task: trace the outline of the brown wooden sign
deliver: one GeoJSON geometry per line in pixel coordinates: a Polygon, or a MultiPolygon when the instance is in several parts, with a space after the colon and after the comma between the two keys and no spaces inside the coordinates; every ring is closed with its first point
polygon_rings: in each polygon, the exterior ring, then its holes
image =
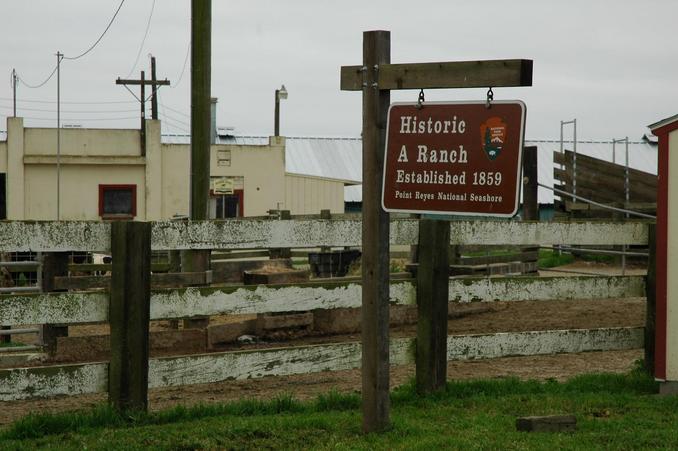
{"type": "Polygon", "coordinates": [[[488,109],[484,101],[474,102],[426,102],[419,108],[417,103],[395,103],[389,108],[382,191],[382,207],[390,212],[454,214],[511,217],[517,212],[520,188],[520,174],[526,107],[522,101],[494,101],[488,109]]]}

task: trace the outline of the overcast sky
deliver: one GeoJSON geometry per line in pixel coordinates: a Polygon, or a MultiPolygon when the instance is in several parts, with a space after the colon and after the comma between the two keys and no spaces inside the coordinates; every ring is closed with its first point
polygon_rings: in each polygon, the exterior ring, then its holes
{"type": "MultiPolygon", "coordinates": [[[[218,126],[234,126],[239,134],[273,134],[274,90],[284,83],[290,95],[281,105],[281,134],[292,136],[359,136],[361,124],[361,93],[339,91],[340,66],[362,62],[362,31],[380,29],[391,31],[392,63],[520,58],[534,60],[533,87],[495,89],[495,99],[522,99],[527,105],[526,138],[559,138],[560,121],[577,118],[579,139],[640,138],[650,123],[678,113],[678,1],[672,0],[636,1],[616,0],[453,1],[346,0],[341,2],[314,0],[284,1],[242,0],[213,0],[212,96],[219,98],[218,126]]],[[[117,77],[139,77],[139,70],[150,72],[149,53],[157,57],[159,78],[168,78],[174,87],[160,89],[161,113],[164,133],[183,133],[189,129],[190,58],[182,77],[190,36],[190,2],[186,0],[126,0],[107,34],[93,51],[78,60],[63,60],[61,74],[62,122],[90,127],[138,127],[138,104],[127,90],[114,84],[117,77]],[[150,18],[147,38],[141,44],[150,18]]],[[[15,68],[24,84],[40,85],[55,67],[57,50],[69,57],[76,57],[97,41],[119,5],[121,0],[3,0],[0,4],[2,51],[0,70],[7,81],[0,93],[0,115],[9,116],[12,110],[11,70],[15,68]]],[[[18,85],[18,115],[25,117],[27,126],[56,126],[56,76],[39,89],[18,85]]],[[[426,100],[484,100],[486,89],[426,91],[426,100]]],[[[392,101],[416,101],[417,91],[392,92],[392,101]]]]}

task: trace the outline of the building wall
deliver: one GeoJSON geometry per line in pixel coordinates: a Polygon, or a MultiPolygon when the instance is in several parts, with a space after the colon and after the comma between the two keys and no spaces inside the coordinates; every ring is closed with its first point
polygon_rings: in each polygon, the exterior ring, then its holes
{"type": "Polygon", "coordinates": [[[336,181],[311,177],[305,177],[299,175],[287,174],[285,181],[285,194],[284,209],[289,209],[292,214],[319,214],[321,209],[330,209],[331,213],[344,213],[344,183],[340,181],[336,181]]]}
{"type": "Polygon", "coordinates": [[[217,145],[212,147],[211,158],[211,177],[237,177],[242,176],[244,180],[244,216],[259,216],[266,215],[268,210],[276,209],[285,202],[285,155],[284,138],[272,136],[268,146],[217,145]],[[225,154],[230,151],[230,165],[224,164],[225,154]],[[218,160],[222,161],[221,166],[218,160]]]}
{"type": "Polygon", "coordinates": [[[0,173],[6,173],[7,171],[7,143],[5,140],[4,142],[0,142],[0,173]]]}
{"type": "MultiPolygon", "coordinates": [[[[141,155],[141,136],[138,130],[62,129],[60,159],[60,218],[74,220],[99,220],[99,184],[123,185],[131,184],[137,187],[136,220],[159,220],[189,214],[190,146],[178,144],[161,145],[160,126],[159,121],[147,121],[145,157],[141,155]]],[[[7,172],[7,211],[9,220],[53,220],[57,218],[57,165],[56,146],[57,134],[55,129],[24,129],[22,118],[8,118],[8,141],[0,143],[0,172],[7,172]]],[[[282,208],[285,202],[285,142],[283,137],[272,137],[268,145],[260,146],[216,145],[211,148],[211,177],[237,177],[244,189],[244,216],[264,216],[268,210],[282,208]]]]}
{"type": "Polygon", "coordinates": [[[666,344],[666,380],[678,381],[678,344],[675,339],[678,335],[678,288],[678,277],[673,276],[678,268],[678,177],[674,176],[678,173],[678,130],[674,130],[668,134],[668,175],[668,194],[667,217],[667,227],[668,233],[666,270],[668,275],[667,279],[666,296],[667,301],[666,324],[667,337],[666,344]]]}
{"type": "MultiPolygon", "coordinates": [[[[69,164],[61,166],[60,218],[72,220],[99,220],[99,184],[133,184],[137,186],[137,213],[136,220],[147,220],[146,213],[144,166],[90,165],[69,164]]],[[[25,166],[25,220],[55,220],[57,216],[56,187],[57,179],[55,165],[49,165],[38,164],[25,166]]]]}

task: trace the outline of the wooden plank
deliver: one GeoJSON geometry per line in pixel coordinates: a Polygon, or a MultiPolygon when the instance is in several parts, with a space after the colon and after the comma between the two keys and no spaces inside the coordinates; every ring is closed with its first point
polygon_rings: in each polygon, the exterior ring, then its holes
{"type": "Polygon", "coordinates": [[[108,252],[110,248],[110,223],[102,222],[68,221],[54,222],[0,221],[0,252],[27,251],[39,252],[82,251],[93,251],[108,252]]]}
{"type": "MultiPolygon", "coordinates": [[[[514,59],[512,60],[499,60],[397,64],[379,64],[378,85],[380,90],[411,89],[462,88],[474,88],[532,86],[532,76],[533,60],[514,59]]],[[[364,73],[361,66],[341,66],[341,73],[340,90],[359,91],[363,89],[364,73]]]]}
{"type": "MultiPolygon", "coordinates": [[[[163,273],[151,274],[151,286],[154,288],[166,288],[197,285],[202,285],[206,284],[206,273],[201,272],[189,273],[163,273]]],[[[75,290],[102,289],[106,289],[110,288],[111,276],[73,276],[69,277],[54,277],[54,285],[56,289],[75,290]]]]}
{"type": "Polygon", "coordinates": [[[610,298],[633,297],[645,297],[645,281],[643,276],[616,276],[600,277],[578,276],[576,277],[521,277],[450,279],[449,297],[450,301],[459,302],[472,302],[515,301],[595,299],[600,300],[610,298]]]}
{"type": "MultiPolygon", "coordinates": [[[[159,222],[153,224],[152,246],[158,250],[187,249],[243,249],[281,247],[308,248],[326,246],[360,246],[362,241],[361,221],[357,220],[331,220],[285,221],[270,220],[252,221],[247,220],[229,221],[159,222]]],[[[508,245],[595,244],[609,245],[622,244],[647,244],[647,225],[642,223],[621,224],[612,222],[554,222],[544,223],[509,221],[478,221],[455,221],[455,229],[451,234],[451,244],[508,245]]],[[[101,244],[109,239],[110,223],[72,223],[63,221],[59,223],[0,222],[0,251],[21,250],[47,251],[68,249],[109,251],[110,244],[101,244]]],[[[418,222],[411,219],[400,219],[389,222],[390,245],[411,245],[416,243],[418,235],[418,222]]]]}
{"type": "MultiPolygon", "coordinates": [[[[151,320],[172,319],[223,314],[250,314],[292,311],[308,311],[316,309],[355,308],[361,305],[361,284],[357,282],[311,283],[300,286],[271,286],[195,288],[153,291],[151,295],[151,320]]],[[[597,277],[582,276],[578,277],[525,277],[449,279],[449,299],[453,302],[476,302],[574,299],[602,299],[614,297],[643,297],[645,292],[644,276],[623,276],[597,277]]],[[[69,293],[10,295],[0,295],[0,323],[13,326],[44,323],[75,324],[108,321],[108,293],[86,293],[69,293]]],[[[390,302],[394,305],[416,305],[416,286],[410,279],[391,282],[389,289],[390,302]]]]}
{"type": "MultiPolygon", "coordinates": [[[[578,164],[577,181],[577,194],[585,191],[593,194],[595,200],[599,191],[609,192],[613,197],[619,201],[624,201],[625,183],[623,175],[620,177],[614,177],[595,171],[580,170],[578,164]]],[[[656,200],[656,186],[650,186],[639,183],[635,183],[630,179],[630,195],[637,201],[651,201],[656,200]]],[[[565,170],[554,168],[554,178],[568,186],[572,183],[573,177],[571,169],[565,170]]]]}
{"type": "MultiPolygon", "coordinates": [[[[360,342],[352,342],[301,347],[205,354],[192,356],[151,359],[149,366],[149,388],[155,388],[273,376],[278,376],[359,368],[361,364],[360,342]]],[[[523,332],[448,337],[448,360],[461,360],[574,352],[637,349],[643,347],[643,328],[628,327],[585,330],[570,330],[523,332]]],[[[0,370],[0,401],[10,401],[53,396],[105,392],[108,385],[108,365],[104,363],[0,370]]],[[[414,364],[414,338],[398,338],[390,341],[390,360],[392,365],[414,364]]]]}
{"type": "Polygon", "coordinates": [[[416,388],[419,393],[430,393],[443,389],[447,379],[447,342],[449,274],[449,222],[440,220],[422,219],[420,223],[420,232],[418,248],[419,264],[417,272],[417,311],[416,368],[416,388]]]}
{"type": "Polygon", "coordinates": [[[551,415],[549,416],[535,416],[521,417],[516,419],[516,428],[518,431],[531,432],[574,432],[576,429],[576,417],[573,415],[551,415]]]}
{"type": "MultiPolygon", "coordinates": [[[[86,273],[87,272],[110,272],[112,269],[112,264],[104,264],[69,264],[68,267],[69,271],[74,272],[86,273]]],[[[151,272],[167,272],[170,268],[170,263],[151,263],[151,272]]]]}
{"type": "Polygon", "coordinates": [[[111,357],[109,368],[109,401],[118,411],[135,410],[147,411],[148,397],[148,369],[149,347],[151,224],[143,222],[115,222],[112,226],[111,244],[113,261],[109,310],[111,357]]]}
{"type": "Polygon", "coordinates": [[[648,236],[648,222],[621,222],[536,222],[502,221],[452,221],[451,226],[450,244],[505,245],[546,245],[561,244],[584,245],[619,245],[624,244],[633,245],[647,244],[648,236]]]}
{"type": "Polygon", "coordinates": [[[502,333],[483,335],[448,336],[448,360],[469,360],[483,358],[495,358],[512,356],[542,355],[546,354],[635,349],[643,348],[644,336],[644,327],[617,327],[613,328],[558,330],[502,333]]]}
{"type": "Polygon", "coordinates": [[[108,294],[104,293],[37,293],[35,294],[11,295],[0,295],[0,324],[12,325],[39,324],[72,324],[108,321],[108,294]]]}
{"type": "Polygon", "coordinates": [[[4,370],[0,370],[0,401],[13,401],[37,398],[44,398],[60,396],[70,396],[105,392],[108,388],[108,363],[96,363],[94,364],[55,366],[4,370]]]}

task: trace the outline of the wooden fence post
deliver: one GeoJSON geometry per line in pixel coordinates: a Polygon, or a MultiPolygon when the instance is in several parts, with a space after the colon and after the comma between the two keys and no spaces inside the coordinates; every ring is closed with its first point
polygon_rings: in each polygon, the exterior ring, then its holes
{"type": "Polygon", "coordinates": [[[110,326],[111,356],[109,371],[109,401],[118,411],[147,409],[150,305],[150,288],[151,224],[144,222],[113,222],[111,232],[112,270],[109,317],[110,326]]]}
{"type": "Polygon", "coordinates": [[[363,33],[363,64],[364,70],[362,139],[363,147],[362,263],[362,318],[361,322],[362,364],[363,432],[377,432],[386,430],[390,424],[389,372],[390,368],[389,345],[389,215],[381,208],[381,189],[388,108],[390,103],[390,90],[384,90],[378,85],[379,65],[390,63],[390,31],[369,31],[363,33]]]}
{"type": "Polygon", "coordinates": [[[538,150],[537,146],[526,146],[523,150],[523,193],[522,220],[539,220],[538,199],[538,150]]]}
{"type": "Polygon", "coordinates": [[[648,267],[646,279],[646,316],[644,338],[644,355],[645,367],[649,374],[654,376],[655,372],[655,344],[656,322],[656,224],[649,224],[648,237],[648,249],[649,253],[648,262],[648,267]]]}
{"type": "Polygon", "coordinates": [[[429,393],[445,387],[447,372],[447,326],[449,290],[449,257],[450,223],[442,220],[422,219],[419,223],[419,262],[417,274],[417,308],[418,312],[416,350],[416,385],[418,393],[429,393]]]}
{"type": "MultiPolygon", "coordinates": [[[[41,290],[44,292],[51,292],[55,291],[54,277],[68,276],[69,252],[54,252],[52,253],[44,253],[42,259],[42,283],[41,290]]],[[[68,335],[68,326],[51,324],[46,324],[41,326],[40,331],[40,342],[44,347],[48,355],[52,356],[56,353],[58,337],[64,337],[68,335]]]]}

